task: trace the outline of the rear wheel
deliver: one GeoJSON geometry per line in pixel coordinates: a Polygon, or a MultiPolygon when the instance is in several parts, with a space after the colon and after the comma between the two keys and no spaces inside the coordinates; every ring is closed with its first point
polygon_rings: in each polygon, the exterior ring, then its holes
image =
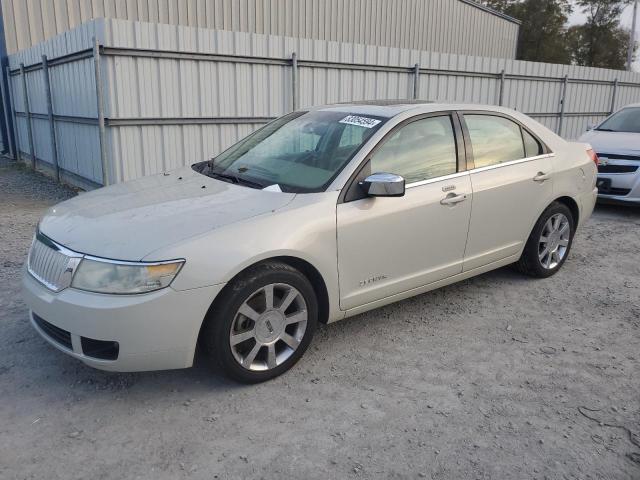
{"type": "Polygon", "coordinates": [[[554,202],[545,210],[536,223],[531,233],[520,259],[516,265],[519,270],[528,275],[544,278],[555,274],[565,262],[571,248],[575,227],[575,221],[570,209],[562,203],[554,202]]]}
{"type": "Polygon", "coordinates": [[[203,340],[211,356],[226,375],[241,382],[254,383],[270,379],[283,373],[295,364],[309,345],[317,324],[317,300],[311,284],[303,274],[286,264],[278,262],[268,262],[252,268],[233,281],[224,292],[215,309],[205,326],[203,340]]]}

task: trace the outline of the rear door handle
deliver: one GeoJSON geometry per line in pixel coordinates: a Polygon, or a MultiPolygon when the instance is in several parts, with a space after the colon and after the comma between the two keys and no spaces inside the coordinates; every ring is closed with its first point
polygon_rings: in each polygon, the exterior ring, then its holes
{"type": "Polygon", "coordinates": [[[538,174],[537,175],[533,177],[533,180],[537,182],[543,182],[549,179],[550,179],[550,175],[543,172],[538,172],[538,174]]]}
{"type": "Polygon", "coordinates": [[[443,205],[454,205],[461,202],[465,201],[467,199],[467,195],[462,194],[458,195],[451,193],[439,202],[443,205]]]}

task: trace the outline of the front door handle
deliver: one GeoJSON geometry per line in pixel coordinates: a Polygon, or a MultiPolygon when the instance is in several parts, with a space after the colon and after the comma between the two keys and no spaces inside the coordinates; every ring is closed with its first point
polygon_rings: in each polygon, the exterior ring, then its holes
{"type": "Polygon", "coordinates": [[[458,195],[451,193],[439,202],[443,205],[454,205],[461,202],[465,201],[467,199],[467,195],[462,194],[458,195]]]}
{"type": "Polygon", "coordinates": [[[533,176],[533,181],[539,182],[543,182],[549,179],[550,177],[550,175],[543,172],[538,172],[538,173],[534,178],[533,176]]]}

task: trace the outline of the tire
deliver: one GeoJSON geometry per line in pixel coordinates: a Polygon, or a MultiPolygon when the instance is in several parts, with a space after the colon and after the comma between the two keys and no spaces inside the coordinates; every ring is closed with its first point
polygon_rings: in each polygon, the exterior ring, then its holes
{"type": "Polygon", "coordinates": [[[553,202],[541,215],[535,225],[528,239],[520,259],[515,265],[517,269],[523,273],[533,277],[542,278],[550,277],[559,271],[569,255],[575,231],[575,220],[571,211],[567,206],[559,202],[553,202]],[[551,235],[552,231],[549,225],[553,225],[554,220],[560,220],[561,226],[557,231],[564,229],[562,221],[566,220],[568,231],[556,236],[551,235]],[[556,246],[557,255],[544,256],[546,246],[550,246],[552,251],[556,246]],[[544,244],[544,238],[549,239],[544,244]]]}
{"type": "Polygon", "coordinates": [[[259,383],[280,375],[290,369],[300,358],[309,346],[318,322],[318,302],[312,285],[301,272],[282,262],[266,262],[252,267],[230,282],[214,304],[205,322],[201,339],[213,363],[229,378],[244,383],[259,383]]]}

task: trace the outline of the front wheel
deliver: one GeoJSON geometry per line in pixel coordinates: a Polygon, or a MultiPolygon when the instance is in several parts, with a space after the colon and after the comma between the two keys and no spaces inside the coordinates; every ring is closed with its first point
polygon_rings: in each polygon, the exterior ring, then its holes
{"type": "Polygon", "coordinates": [[[531,233],[520,259],[516,265],[519,270],[526,274],[541,278],[548,277],[556,273],[564,264],[571,248],[575,229],[575,221],[571,210],[565,205],[555,201],[545,210],[538,220],[531,233]]]}
{"type": "Polygon", "coordinates": [[[251,268],[231,283],[216,303],[203,331],[205,346],[217,364],[227,376],[245,383],[262,382],[282,374],[295,364],[309,345],[317,324],[318,309],[316,296],[308,279],[300,272],[286,264],[279,262],[268,262],[251,268]]]}

